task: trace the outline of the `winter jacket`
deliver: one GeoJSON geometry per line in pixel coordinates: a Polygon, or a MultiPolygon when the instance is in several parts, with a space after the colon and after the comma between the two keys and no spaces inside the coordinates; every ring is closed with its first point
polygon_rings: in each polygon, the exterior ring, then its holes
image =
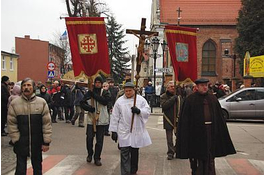
{"type": "Polygon", "coordinates": [[[148,94],[153,94],[154,92],[154,87],[151,85],[147,85],[145,88],[145,93],[148,94]]]}
{"type": "Polygon", "coordinates": [[[61,91],[61,87],[59,85],[58,87],[54,87],[51,91],[52,102],[52,106],[54,106],[58,107],[62,106],[63,100],[61,91]]]}
{"type": "Polygon", "coordinates": [[[16,98],[20,96],[21,92],[21,89],[19,85],[15,85],[13,88],[12,93],[11,91],[11,95],[8,99],[8,108],[11,102],[12,101],[16,98]]]}
{"type": "Polygon", "coordinates": [[[68,85],[66,85],[62,87],[61,92],[61,96],[63,96],[63,106],[68,107],[74,106],[74,94],[71,89],[68,85]]]}
{"type": "Polygon", "coordinates": [[[112,108],[114,106],[118,92],[119,92],[119,89],[116,87],[109,87],[109,89],[111,96],[111,102],[112,108]]]}
{"type": "Polygon", "coordinates": [[[1,110],[6,110],[7,112],[8,99],[10,95],[8,88],[8,86],[5,82],[1,82],[1,110]]]}
{"type": "MultiPolygon", "coordinates": [[[[174,105],[176,102],[176,116],[178,112],[178,96],[172,94],[167,91],[165,92],[167,93],[162,94],[160,98],[160,102],[161,104],[162,110],[164,114],[171,122],[171,124],[169,123],[165,117],[163,117],[163,123],[164,129],[171,130],[174,128],[170,125],[173,124],[174,126],[174,105]]],[[[177,120],[176,118],[176,124],[178,121],[177,120]]]]}
{"type": "Polygon", "coordinates": [[[83,103],[81,103],[81,106],[84,110],[88,111],[87,123],[91,125],[93,124],[93,119],[96,114],[97,110],[98,111],[100,112],[99,117],[97,121],[96,125],[108,125],[109,123],[109,115],[107,109],[107,104],[110,102],[111,98],[110,92],[105,90],[101,89],[94,88],[93,92],[89,91],[85,94],[83,101],[85,100],[87,102],[85,106],[88,108],[84,107],[83,103]],[[92,107],[91,104],[91,95],[93,96],[94,100],[94,102],[95,112],[91,112],[92,107]]]}
{"type": "MultiPolygon", "coordinates": [[[[40,91],[40,95],[39,93],[37,96],[42,98],[45,99],[45,100],[48,105],[49,109],[51,109],[52,102],[52,98],[51,98],[50,94],[47,93],[47,89],[45,92],[40,91]]],[[[42,89],[42,87],[45,85],[43,85],[39,88],[42,89]]]]}
{"type": "Polygon", "coordinates": [[[29,156],[32,154],[37,154],[42,151],[42,145],[49,145],[51,141],[52,128],[51,123],[51,118],[48,106],[45,100],[33,94],[29,100],[22,94],[22,96],[18,97],[11,102],[8,112],[8,120],[7,118],[8,126],[8,131],[14,145],[14,153],[25,156],[29,156]]]}
{"type": "Polygon", "coordinates": [[[84,95],[81,89],[77,88],[74,90],[74,105],[79,106],[80,106],[80,103],[84,97],[84,95]]]}

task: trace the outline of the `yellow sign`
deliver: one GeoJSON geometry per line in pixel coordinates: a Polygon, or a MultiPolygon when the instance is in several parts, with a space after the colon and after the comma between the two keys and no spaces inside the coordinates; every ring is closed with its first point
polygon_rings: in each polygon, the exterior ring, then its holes
{"type": "Polygon", "coordinates": [[[249,74],[250,75],[254,77],[264,77],[264,55],[260,56],[252,57],[250,57],[249,74]]]}
{"type": "Polygon", "coordinates": [[[249,76],[250,74],[249,73],[250,69],[249,65],[250,67],[250,56],[249,51],[247,51],[244,58],[244,76],[249,76]]]}
{"type": "Polygon", "coordinates": [[[79,34],[78,37],[79,48],[80,54],[94,54],[98,52],[97,43],[97,39],[96,34],[79,34]]]}

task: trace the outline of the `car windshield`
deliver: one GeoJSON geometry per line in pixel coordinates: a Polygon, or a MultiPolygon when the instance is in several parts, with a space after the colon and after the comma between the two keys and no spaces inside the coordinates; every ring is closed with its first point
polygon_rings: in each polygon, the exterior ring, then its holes
{"type": "Polygon", "coordinates": [[[217,99],[219,99],[220,100],[226,98],[226,97],[231,95],[239,91],[240,90],[242,89],[238,89],[233,92],[229,94],[227,94],[217,99]]]}

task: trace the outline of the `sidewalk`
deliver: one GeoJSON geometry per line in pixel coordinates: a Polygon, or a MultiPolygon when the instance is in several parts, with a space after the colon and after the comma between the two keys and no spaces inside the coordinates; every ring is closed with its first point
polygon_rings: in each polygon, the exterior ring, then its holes
{"type": "Polygon", "coordinates": [[[1,137],[1,175],[6,174],[12,170],[15,169],[16,163],[16,156],[13,151],[13,147],[9,145],[10,137],[8,136],[4,137],[1,137]]]}
{"type": "MultiPolygon", "coordinates": [[[[15,169],[16,163],[16,156],[13,151],[13,147],[9,145],[10,137],[8,136],[4,137],[1,137],[1,173],[2,175],[6,174],[14,169],[15,169]]],[[[162,109],[157,107],[154,107],[153,109],[153,113],[150,115],[162,115],[162,109]]]]}
{"type": "Polygon", "coordinates": [[[153,113],[152,111],[151,115],[162,115],[160,116],[164,115],[162,113],[162,108],[160,107],[153,107],[153,113]]]}

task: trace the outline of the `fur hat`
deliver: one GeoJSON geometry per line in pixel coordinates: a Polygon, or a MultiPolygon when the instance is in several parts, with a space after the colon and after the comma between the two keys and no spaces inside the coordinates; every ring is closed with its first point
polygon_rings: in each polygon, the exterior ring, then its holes
{"type": "Polygon", "coordinates": [[[95,84],[97,82],[95,81],[100,81],[103,85],[103,80],[101,76],[97,76],[94,81],[95,84]]]}
{"type": "Polygon", "coordinates": [[[1,81],[4,82],[8,81],[9,79],[9,77],[7,76],[2,76],[1,81]]]}

